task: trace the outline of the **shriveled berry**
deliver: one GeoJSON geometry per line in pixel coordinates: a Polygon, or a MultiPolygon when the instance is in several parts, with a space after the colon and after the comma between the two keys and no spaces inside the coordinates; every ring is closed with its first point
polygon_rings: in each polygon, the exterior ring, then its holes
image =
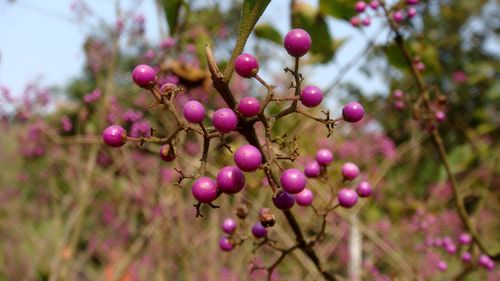
{"type": "Polygon", "coordinates": [[[257,170],[261,166],[262,162],[262,156],[259,150],[255,147],[247,144],[242,146],[238,148],[234,154],[234,160],[236,165],[243,171],[247,172],[251,172],[257,170]]]}
{"type": "Polygon", "coordinates": [[[317,161],[310,161],[312,162],[308,162],[304,167],[304,173],[307,177],[312,178],[317,177],[320,175],[321,171],[321,167],[317,161]]]}
{"type": "Polygon", "coordinates": [[[306,177],[300,170],[293,168],[285,170],[280,178],[280,182],[283,188],[283,190],[291,194],[296,194],[300,192],[305,188],[306,184],[306,177]]]}
{"type": "Polygon", "coordinates": [[[343,107],[342,114],[345,121],[350,122],[357,122],[361,120],[363,118],[364,114],[364,109],[362,105],[360,103],[356,102],[349,102],[343,107]]]}
{"type": "Polygon", "coordinates": [[[235,112],[229,108],[222,108],[217,110],[214,114],[212,119],[212,123],[217,130],[222,133],[228,133],[232,131],[237,128],[238,122],[238,118],[235,112]]]}
{"type": "Polygon", "coordinates": [[[256,75],[259,69],[259,64],[256,58],[252,55],[247,53],[243,53],[237,57],[234,64],[235,70],[237,74],[245,78],[250,78],[256,75]]]}
{"type": "Polygon", "coordinates": [[[219,241],[219,246],[222,251],[228,252],[232,250],[233,250],[234,246],[231,242],[229,238],[230,237],[224,236],[219,241]]]}
{"type": "Polygon", "coordinates": [[[191,100],[184,105],[183,110],[183,115],[186,120],[191,123],[198,123],[202,122],[205,116],[205,109],[203,105],[199,102],[194,100],[191,100]]]}
{"type": "Polygon", "coordinates": [[[314,198],[314,194],[313,193],[310,189],[306,188],[304,188],[301,192],[295,195],[295,199],[298,205],[303,206],[310,206],[312,203],[314,198]]]}
{"type": "Polygon", "coordinates": [[[267,230],[260,222],[256,222],[252,227],[251,231],[253,236],[258,239],[261,238],[265,237],[267,234],[267,230]]]}
{"type": "Polygon", "coordinates": [[[296,57],[300,57],[306,54],[309,50],[311,46],[311,38],[309,34],[305,30],[301,29],[291,29],[286,35],[284,39],[284,46],[288,53],[292,56],[296,57]]]}
{"type": "Polygon", "coordinates": [[[163,159],[165,161],[170,162],[174,160],[175,159],[175,155],[173,150],[171,146],[168,144],[166,144],[161,147],[159,152],[161,159],[163,159]]]}
{"type": "Polygon", "coordinates": [[[357,165],[353,163],[349,162],[347,162],[342,166],[341,171],[344,180],[351,181],[355,179],[359,174],[359,169],[357,165]]]}
{"type": "Polygon", "coordinates": [[[216,178],[218,187],[220,191],[229,194],[234,194],[242,190],[245,184],[245,178],[243,173],[238,167],[234,166],[226,166],[219,171],[216,178]]]}
{"type": "Polygon", "coordinates": [[[224,233],[230,234],[234,233],[237,227],[237,223],[234,219],[230,218],[228,218],[224,220],[221,227],[224,233]]]}
{"type": "Polygon", "coordinates": [[[357,202],[358,200],[358,196],[356,192],[351,189],[345,188],[344,188],[339,191],[337,198],[338,196],[338,201],[339,205],[346,208],[350,208],[354,206],[357,202]]]}
{"type": "Polygon", "coordinates": [[[197,199],[199,202],[204,203],[209,203],[216,199],[218,196],[218,190],[216,182],[212,179],[208,177],[201,177],[195,181],[192,186],[192,193],[196,200],[197,199]]]}
{"type": "Polygon", "coordinates": [[[258,115],[261,109],[261,105],[259,101],[259,100],[254,97],[248,96],[250,97],[245,97],[241,99],[239,103],[237,105],[237,109],[243,116],[248,117],[252,117],[258,115]]]}
{"type": "Polygon", "coordinates": [[[284,210],[288,210],[292,208],[295,202],[295,196],[286,192],[282,191],[279,191],[276,196],[272,200],[275,206],[279,209],[284,210]]]}
{"type": "Polygon", "coordinates": [[[156,73],[154,69],[148,65],[142,64],[140,64],[135,67],[132,73],[132,78],[135,83],[139,86],[143,88],[148,88],[152,86],[156,78],[156,73]]]}
{"type": "Polygon", "coordinates": [[[271,209],[267,208],[262,208],[259,212],[259,220],[261,224],[265,227],[270,227],[274,226],[275,222],[275,216],[271,209]]]}
{"type": "Polygon", "coordinates": [[[358,185],[356,189],[356,191],[360,197],[368,197],[372,195],[373,191],[372,187],[370,183],[366,181],[361,181],[358,185]]]}
{"type": "Polygon", "coordinates": [[[328,149],[321,149],[317,151],[316,156],[316,160],[320,165],[325,166],[329,165],[333,160],[333,156],[332,152],[328,149]]]}
{"type": "Polygon", "coordinates": [[[125,144],[126,143],[126,139],[127,133],[125,129],[120,126],[116,125],[111,125],[104,130],[102,136],[103,141],[108,145],[112,147],[119,147],[125,144]]]}
{"type": "Polygon", "coordinates": [[[315,107],[319,105],[322,102],[323,98],[323,94],[322,92],[318,87],[314,86],[307,86],[305,87],[304,87],[302,91],[301,90],[300,99],[302,104],[307,107],[315,107]]]}

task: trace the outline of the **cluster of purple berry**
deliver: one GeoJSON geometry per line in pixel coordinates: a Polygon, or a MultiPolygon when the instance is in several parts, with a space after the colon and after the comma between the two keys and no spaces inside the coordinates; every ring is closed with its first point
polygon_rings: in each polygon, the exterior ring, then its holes
{"type": "MultiPolygon", "coordinates": [[[[371,16],[369,15],[368,8],[369,6],[373,11],[377,11],[384,3],[377,0],[373,0],[368,4],[364,1],[357,1],[354,6],[354,10],[359,14],[351,17],[350,21],[351,25],[355,27],[364,26],[369,26],[371,23],[371,16]]],[[[417,15],[417,10],[413,6],[419,3],[419,0],[408,0],[404,3],[406,4],[406,9],[401,9],[395,10],[391,12],[391,18],[394,22],[398,24],[402,23],[406,19],[411,19],[417,15]]]]}

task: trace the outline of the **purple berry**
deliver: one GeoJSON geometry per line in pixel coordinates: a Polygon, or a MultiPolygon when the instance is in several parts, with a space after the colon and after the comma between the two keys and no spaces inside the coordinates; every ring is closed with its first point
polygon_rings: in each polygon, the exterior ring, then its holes
{"type": "Polygon", "coordinates": [[[284,46],[288,53],[292,56],[296,57],[300,57],[306,54],[309,50],[311,46],[311,38],[309,34],[305,30],[301,29],[291,29],[286,35],[284,39],[284,46]]]}
{"type": "Polygon", "coordinates": [[[219,245],[221,250],[227,252],[232,251],[234,247],[229,238],[230,237],[224,236],[219,241],[219,245]]]}
{"type": "Polygon", "coordinates": [[[417,14],[417,10],[415,8],[411,7],[409,9],[408,7],[407,14],[408,18],[412,18],[416,16],[417,14]]]}
{"type": "Polygon", "coordinates": [[[442,272],[446,271],[448,267],[447,263],[444,261],[440,260],[439,262],[438,260],[437,266],[438,270],[442,272]]]}
{"type": "Polygon", "coordinates": [[[373,10],[376,10],[379,6],[380,3],[378,2],[380,1],[374,0],[370,2],[369,5],[373,10]]]}
{"type": "Polygon", "coordinates": [[[461,258],[464,263],[468,263],[471,262],[472,258],[472,256],[470,252],[463,252],[461,256],[461,258]]]}
{"type": "Polygon", "coordinates": [[[359,174],[359,169],[357,165],[353,163],[349,162],[348,162],[344,164],[341,169],[341,173],[344,179],[344,180],[351,181],[355,179],[359,174]]]}
{"type": "Polygon", "coordinates": [[[308,163],[307,163],[304,168],[304,173],[307,177],[312,178],[317,177],[320,175],[321,171],[321,167],[317,161],[313,161],[308,163]]]}
{"type": "Polygon", "coordinates": [[[301,192],[295,195],[295,199],[298,205],[303,206],[307,206],[311,205],[314,198],[314,194],[313,193],[310,189],[306,188],[304,188],[301,192]]]}
{"type": "Polygon", "coordinates": [[[349,102],[343,107],[342,114],[345,121],[350,122],[357,122],[361,120],[363,118],[364,114],[364,109],[362,105],[360,103],[356,102],[349,102]]]}
{"type": "Polygon", "coordinates": [[[369,26],[371,24],[371,20],[370,17],[367,17],[362,20],[362,24],[365,26],[369,26]]]}
{"type": "Polygon", "coordinates": [[[356,27],[360,26],[361,22],[362,21],[358,18],[360,17],[354,16],[352,18],[351,16],[350,22],[352,26],[356,27]]]}
{"type": "Polygon", "coordinates": [[[365,11],[366,7],[366,3],[363,1],[359,1],[355,3],[355,8],[356,12],[361,13],[365,11]]]}
{"type": "Polygon", "coordinates": [[[409,5],[415,5],[419,3],[419,0],[408,0],[405,2],[409,5]]]}
{"type": "Polygon", "coordinates": [[[356,191],[360,197],[369,197],[372,195],[373,191],[372,187],[370,183],[366,181],[363,181],[359,183],[356,189],[356,191]]]}
{"type": "Polygon", "coordinates": [[[495,264],[493,260],[488,256],[484,254],[483,254],[479,257],[478,264],[479,266],[483,267],[489,271],[493,270],[493,269],[495,266],[495,264]]]}
{"type": "Polygon", "coordinates": [[[403,100],[398,100],[394,101],[393,105],[395,109],[399,110],[403,110],[404,109],[406,104],[405,103],[403,100]]]}
{"type": "Polygon", "coordinates": [[[404,97],[404,93],[403,91],[399,89],[396,89],[393,91],[393,95],[395,99],[402,99],[404,97]]]}
{"type": "Polygon", "coordinates": [[[243,53],[237,57],[234,64],[235,70],[237,74],[245,78],[250,78],[256,75],[259,69],[259,64],[256,58],[252,55],[247,53],[243,53]]]}
{"type": "Polygon", "coordinates": [[[295,202],[295,196],[283,191],[279,191],[277,195],[272,200],[275,206],[279,209],[284,210],[288,210],[292,208],[295,202]]]}
{"type": "Polygon", "coordinates": [[[217,110],[214,114],[212,119],[212,123],[217,130],[222,133],[228,133],[232,131],[237,128],[238,122],[238,118],[235,112],[229,108],[222,108],[217,110]]]}
{"type": "Polygon", "coordinates": [[[435,118],[438,123],[443,123],[446,119],[446,114],[442,111],[437,111],[435,114],[435,118]]]}
{"type": "Polygon", "coordinates": [[[306,86],[302,91],[300,95],[300,99],[302,104],[307,107],[315,107],[319,105],[322,101],[323,97],[323,93],[322,92],[318,87],[312,86],[306,86]]]}
{"type": "Polygon", "coordinates": [[[234,233],[237,227],[237,224],[235,220],[230,218],[228,218],[224,220],[221,227],[224,233],[230,234],[234,233]]]}
{"type": "Polygon", "coordinates": [[[256,222],[252,227],[251,231],[253,236],[258,239],[261,238],[265,237],[267,234],[267,230],[260,222],[256,222]]]}
{"type": "Polygon", "coordinates": [[[143,88],[148,88],[152,86],[156,78],[156,73],[154,69],[148,65],[142,64],[140,64],[135,67],[132,73],[132,78],[135,83],[139,86],[143,88]]]}
{"type": "Polygon", "coordinates": [[[243,116],[248,117],[252,117],[257,115],[260,113],[261,107],[259,100],[254,97],[243,97],[237,105],[237,109],[243,116]]]}
{"type": "Polygon", "coordinates": [[[246,172],[250,172],[254,171],[258,169],[262,163],[262,156],[259,150],[255,147],[247,144],[242,146],[238,148],[234,154],[234,160],[236,164],[241,170],[246,172]]]}
{"type": "Polygon", "coordinates": [[[205,116],[205,111],[204,107],[200,102],[193,100],[191,100],[184,105],[183,110],[183,115],[186,120],[191,123],[198,123],[202,122],[205,116]]]}
{"type": "Polygon", "coordinates": [[[208,177],[201,177],[195,181],[192,186],[192,193],[196,200],[197,199],[199,202],[204,203],[209,203],[216,199],[218,196],[218,190],[216,182],[212,179],[208,177]]]}
{"type": "Polygon", "coordinates": [[[162,159],[167,162],[170,162],[174,160],[175,159],[175,155],[173,150],[169,144],[166,144],[161,147],[159,152],[161,159],[162,159]]]}
{"type": "Polygon", "coordinates": [[[317,151],[316,156],[316,160],[320,165],[325,166],[329,165],[333,160],[333,155],[331,151],[327,149],[321,149],[317,151]]]}
{"type": "Polygon", "coordinates": [[[358,198],[358,196],[355,191],[352,190],[347,188],[344,188],[339,191],[338,196],[338,201],[339,205],[346,208],[350,208],[354,206],[357,202],[358,198]]]}
{"type": "Polygon", "coordinates": [[[111,147],[119,147],[125,144],[126,143],[126,139],[127,133],[125,129],[117,125],[112,125],[108,127],[103,131],[102,138],[105,143],[111,147]]]}
{"type": "Polygon", "coordinates": [[[296,194],[300,192],[305,188],[306,184],[306,178],[304,174],[299,170],[294,168],[290,168],[292,169],[288,169],[284,172],[283,173],[280,178],[280,182],[283,188],[283,190],[290,194],[296,194]]]}
{"type": "Polygon", "coordinates": [[[402,12],[400,11],[395,11],[392,15],[393,20],[397,23],[401,23],[404,19],[404,16],[402,12]]]}
{"type": "Polygon", "coordinates": [[[472,239],[471,235],[470,235],[467,233],[462,233],[459,237],[459,243],[463,245],[469,245],[471,243],[472,239]]]}
{"type": "Polygon", "coordinates": [[[218,187],[220,191],[228,194],[234,194],[242,190],[245,184],[245,178],[243,173],[238,167],[234,166],[226,166],[219,171],[216,178],[218,187]]]}
{"type": "Polygon", "coordinates": [[[446,249],[444,250],[450,254],[455,254],[457,251],[457,247],[452,243],[448,243],[450,244],[446,244],[444,248],[446,249]]]}

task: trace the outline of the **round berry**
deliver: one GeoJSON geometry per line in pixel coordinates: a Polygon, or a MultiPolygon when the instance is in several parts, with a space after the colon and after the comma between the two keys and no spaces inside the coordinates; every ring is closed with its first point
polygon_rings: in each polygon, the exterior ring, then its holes
{"type": "Polygon", "coordinates": [[[378,2],[380,1],[374,0],[370,2],[369,5],[373,10],[376,10],[379,6],[380,3],[378,2]]]}
{"type": "Polygon", "coordinates": [[[437,111],[435,114],[435,118],[438,123],[443,123],[446,119],[446,114],[442,111],[437,111]]]}
{"type": "Polygon", "coordinates": [[[417,10],[415,8],[411,7],[409,9],[408,7],[407,14],[408,18],[412,18],[416,16],[417,14],[417,10]]]}
{"type": "Polygon", "coordinates": [[[359,170],[358,166],[353,163],[349,162],[347,162],[342,166],[341,171],[344,180],[351,181],[355,179],[359,174],[359,170]]]}
{"type": "Polygon", "coordinates": [[[261,109],[261,105],[259,101],[259,100],[254,97],[243,97],[237,105],[237,109],[243,116],[248,117],[252,117],[258,115],[261,109]]]}
{"type": "Polygon", "coordinates": [[[307,107],[315,107],[319,105],[322,101],[323,97],[323,93],[322,92],[318,87],[312,86],[306,86],[302,91],[300,95],[300,99],[302,104],[307,107]]]}
{"type": "Polygon", "coordinates": [[[445,248],[446,252],[448,252],[448,253],[453,255],[454,254],[457,252],[457,247],[452,243],[448,243],[450,244],[446,244],[444,248],[445,248]]]}
{"type": "Polygon", "coordinates": [[[307,163],[304,168],[304,173],[307,177],[312,178],[317,177],[320,175],[321,171],[321,167],[317,161],[312,161],[308,163],[307,163]]]}
{"type": "Polygon", "coordinates": [[[360,26],[361,22],[360,18],[356,16],[352,16],[354,17],[351,17],[350,22],[352,26],[356,27],[360,26]]]}
{"type": "Polygon", "coordinates": [[[260,151],[256,147],[247,144],[242,146],[238,148],[234,154],[234,160],[237,166],[243,171],[247,172],[251,172],[257,170],[261,166],[262,162],[262,156],[260,151]]]}
{"type": "Polygon", "coordinates": [[[232,251],[234,247],[229,238],[230,237],[223,236],[219,241],[219,245],[221,250],[227,252],[232,251]]]}
{"type": "Polygon", "coordinates": [[[212,119],[212,123],[217,130],[222,133],[228,133],[232,131],[236,128],[238,124],[238,120],[237,116],[235,112],[229,108],[222,108],[217,110],[214,114],[212,119]]]}
{"type": "Polygon", "coordinates": [[[199,102],[194,100],[191,100],[184,105],[183,110],[183,115],[186,120],[191,123],[198,123],[202,122],[205,116],[205,109],[203,105],[199,102]]]}
{"type": "Polygon", "coordinates": [[[120,126],[116,125],[111,125],[104,130],[102,136],[103,141],[108,145],[112,147],[119,147],[125,144],[126,143],[126,139],[127,133],[125,129],[120,126]]]}
{"type": "Polygon", "coordinates": [[[419,0],[408,0],[405,2],[409,5],[415,5],[419,3],[419,0]]]}
{"type": "Polygon", "coordinates": [[[235,70],[237,74],[245,78],[250,78],[256,75],[259,69],[259,64],[257,60],[253,55],[245,53],[243,53],[237,57],[234,64],[235,70]]]}
{"type": "Polygon", "coordinates": [[[357,122],[361,120],[363,118],[364,114],[364,109],[362,105],[360,103],[356,102],[349,102],[343,107],[342,114],[345,121],[350,122],[357,122]]]}
{"type": "Polygon", "coordinates": [[[355,8],[356,12],[361,13],[365,11],[366,7],[366,3],[363,1],[359,1],[355,3],[355,8]]]}
{"type": "Polygon", "coordinates": [[[267,234],[267,230],[260,222],[256,222],[252,227],[251,231],[253,236],[258,239],[261,238],[265,237],[267,234]]]}
{"type": "Polygon", "coordinates": [[[300,192],[305,188],[306,184],[306,177],[300,170],[293,168],[285,170],[280,178],[280,182],[282,186],[284,191],[291,194],[296,194],[300,192]]]}
{"type": "Polygon", "coordinates": [[[392,15],[393,20],[397,23],[401,23],[404,19],[404,16],[402,12],[400,11],[395,11],[392,15]]]}
{"type": "Polygon", "coordinates": [[[362,24],[365,26],[369,26],[371,24],[371,20],[370,17],[367,17],[362,20],[362,24]]]}
{"type": "Polygon", "coordinates": [[[495,265],[493,260],[488,256],[484,254],[483,254],[479,257],[478,261],[478,265],[485,268],[489,271],[491,271],[494,267],[495,265]]]}
{"type": "Polygon", "coordinates": [[[279,209],[284,210],[288,210],[292,208],[295,202],[295,196],[283,191],[279,191],[277,195],[272,200],[275,206],[279,209]]]}
{"type": "Polygon", "coordinates": [[[439,262],[438,260],[437,266],[438,270],[442,272],[446,271],[448,267],[447,263],[444,261],[440,260],[439,262]]]}
{"type": "Polygon", "coordinates": [[[358,197],[356,192],[352,190],[347,188],[344,188],[339,191],[338,196],[338,201],[339,205],[346,208],[350,208],[354,206],[357,203],[358,197]]]}
{"type": "Polygon", "coordinates": [[[471,235],[467,233],[462,233],[459,237],[459,243],[463,245],[469,245],[471,243],[472,239],[471,235]]]}
{"type": "Polygon", "coordinates": [[[404,96],[404,92],[402,90],[398,89],[397,89],[393,91],[393,95],[395,99],[402,99],[404,96]]]}
{"type": "Polygon", "coordinates": [[[467,263],[471,262],[472,258],[472,256],[470,252],[463,252],[461,256],[462,261],[466,263],[467,263]]]}
{"type": "Polygon", "coordinates": [[[333,160],[333,155],[331,151],[327,149],[321,149],[317,151],[316,156],[316,160],[320,165],[325,166],[329,165],[333,160]]]}
{"type": "Polygon", "coordinates": [[[368,197],[372,195],[373,191],[372,187],[370,183],[366,181],[363,181],[359,183],[356,189],[356,191],[360,197],[368,197]]]}
{"type": "Polygon", "coordinates": [[[403,110],[404,109],[406,104],[405,103],[403,100],[398,100],[394,101],[393,105],[395,109],[399,110],[403,110]]]}
{"type": "Polygon", "coordinates": [[[286,35],[284,39],[284,46],[288,53],[292,56],[296,57],[300,57],[306,54],[309,50],[311,46],[311,38],[309,34],[305,30],[301,29],[291,29],[286,35]]]}
{"type": "Polygon", "coordinates": [[[156,73],[154,69],[148,65],[142,64],[140,64],[135,67],[132,73],[132,78],[135,83],[139,86],[143,88],[147,88],[151,87],[156,78],[156,73]]]}
{"type": "Polygon", "coordinates": [[[174,160],[175,159],[175,155],[173,150],[169,144],[166,144],[161,147],[159,152],[161,159],[162,159],[167,162],[170,162],[174,160]]]}
{"type": "Polygon", "coordinates": [[[303,206],[307,206],[311,205],[314,198],[314,194],[313,193],[310,189],[306,188],[304,188],[301,192],[295,195],[295,198],[298,205],[303,206]]]}
{"type": "Polygon", "coordinates": [[[224,233],[230,234],[234,233],[237,227],[237,224],[235,220],[230,218],[228,218],[224,220],[221,227],[224,233]]]}
{"type": "Polygon", "coordinates": [[[217,175],[217,185],[221,192],[229,194],[234,194],[242,190],[245,184],[245,178],[243,173],[238,167],[234,166],[226,166],[219,171],[217,175]]]}
{"type": "Polygon", "coordinates": [[[208,177],[201,177],[195,181],[192,186],[192,193],[196,200],[197,199],[199,202],[204,203],[209,203],[216,199],[218,196],[218,190],[216,182],[212,179],[208,177]]]}

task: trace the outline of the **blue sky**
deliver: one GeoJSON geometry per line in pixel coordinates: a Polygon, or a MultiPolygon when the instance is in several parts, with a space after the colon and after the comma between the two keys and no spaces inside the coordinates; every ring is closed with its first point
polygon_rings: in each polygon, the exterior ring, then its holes
{"type": "MultiPolygon", "coordinates": [[[[69,79],[78,75],[82,68],[84,57],[82,50],[82,44],[88,32],[88,28],[75,22],[70,8],[71,0],[54,0],[48,1],[26,0],[18,0],[12,5],[6,0],[0,0],[0,85],[4,85],[12,89],[13,94],[20,93],[26,83],[40,79],[47,86],[64,86],[69,79]]],[[[363,49],[366,42],[366,35],[350,26],[345,22],[330,20],[328,25],[336,38],[349,38],[349,42],[340,49],[335,62],[324,66],[317,67],[311,70],[312,79],[318,86],[323,87],[329,84],[335,77],[340,67],[348,62],[363,49]]],[[[273,22],[284,35],[289,27],[288,15],[289,1],[281,0],[274,0],[260,21],[265,22],[273,22]]],[[[160,38],[157,14],[153,0],[144,0],[138,9],[147,17],[146,26],[147,37],[152,40],[158,42],[160,38]]],[[[103,18],[112,21],[114,17],[114,1],[108,0],[87,0],[88,4],[103,18]]],[[[369,92],[384,91],[385,87],[377,77],[367,80],[355,70],[351,70],[344,79],[362,79],[361,87],[369,92]]],[[[371,34],[378,30],[376,21],[372,26],[364,30],[366,34],[371,34]]],[[[387,40],[387,35],[378,37],[382,40],[387,40]]],[[[317,5],[317,1],[309,0],[310,4],[317,5]]],[[[126,4],[132,1],[121,1],[126,4]]]]}

